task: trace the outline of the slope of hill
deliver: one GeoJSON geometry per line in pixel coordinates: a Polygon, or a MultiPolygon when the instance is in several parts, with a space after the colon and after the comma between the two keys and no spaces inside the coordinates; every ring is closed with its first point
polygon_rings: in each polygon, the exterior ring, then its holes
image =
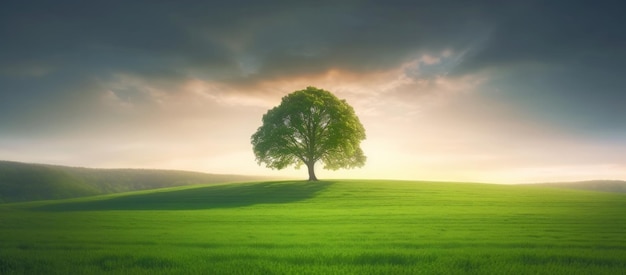
{"type": "Polygon", "coordinates": [[[605,192],[609,192],[626,193],[626,181],[614,180],[594,180],[590,181],[570,182],[543,183],[535,184],[531,185],[539,185],[549,187],[563,188],[584,190],[605,192]]]}
{"type": "Polygon", "coordinates": [[[25,163],[6,161],[0,161],[0,202],[13,202],[68,198],[151,189],[196,184],[236,181],[247,181],[261,179],[261,177],[234,175],[210,174],[195,172],[168,170],[131,169],[96,169],[25,163]]]}

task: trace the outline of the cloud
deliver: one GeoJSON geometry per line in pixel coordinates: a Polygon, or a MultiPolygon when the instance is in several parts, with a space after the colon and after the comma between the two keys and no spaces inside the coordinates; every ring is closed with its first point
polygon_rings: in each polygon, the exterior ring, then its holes
{"type": "Polygon", "coordinates": [[[2,13],[0,36],[7,38],[0,47],[1,75],[4,90],[12,91],[1,95],[5,120],[11,120],[16,128],[40,128],[52,117],[70,126],[86,124],[84,114],[79,118],[75,115],[85,109],[94,111],[89,117],[94,118],[106,112],[111,104],[138,109],[195,93],[202,101],[210,98],[216,102],[254,106],[267,106],[286,93],[311,85],[316,85],[348,94],[375,94],[394,89],[418,76],[411,75],[419,72],[420,76],[436,77],[453,69],[458,61],[450,61],[441,52],[459,49],[472,42],[474,33],[481,33],[487,24],[477,16],[484,13],[482,4],[467,8],[448,3],[440,5],[412,4],[401,2],[391,5],[374,2],[325,2],[304,4],[279,1],[242,3],[156,2],[151,1],[92,3],[61,1],[53,4],[45,1],[13,2],[2,13]],[[408,69],[406,64],[421,58],[418,65],[408,69]],[[25,76],[38,78],[33,81],[26,80],[25,76]],[[29,114],[19,113],[28,108],[29,114]],[[408,72],[397,72],[400,67],[408,72]]]}
{"type": "Polygon", "coordinates": [[[26,57],[44,62],[78,65],[95,69],[120,70],[131,73],[160,76],[177,73],[205,76],[211,80],[244,80],[251,77],[257,79],[321,72],[330,67],[353,71],[368,71],[393,67],[415,52],[448,46],[460,39],[456,36],[468,36],[482,27],[474,17],[475,11],[448,5],[423,7],[429,10],[425,13],[418,7],[404,8],[400,5],[382,5],[375,3],[360,3],[347,1],[343,3],[290,4],[279,1],[258,4],[250,2],[243,6],[238,3],[205,4],[186,2],[179,3],[127,2],[112,1],[105,4],[95,4],[60,2],[53,5],[42,1],[40,5],[13,3],[12,12],[6,14],[4,36],[12,38],[3,47],[9,51],[2,57],[9,60],[19,60],[26,57]],[[455,8],[451,13],[446,8],[455,8]]]}
{"type": "Polygon", "coordinates": [[[619,26],[621,2],[615,1],[607,1],[600,3],[593,3],[586,1],[571,1],[566,4],[554,2],[548,3],[541,1],[525,1],[496,5],[490,17],[493,23],[493,28],[477,53],[472,59],[465,63],[463,69],[474,70],[480,68],[506,67],[514,65],[535,64],[551,65],[555,64],[572,65],[590,55],[624,58],[621,43],[614,43],[626,37],[619,26]]]}
{"type": "Polygon", "coordinates": [[[624,135],[625,121],[618,118],[625,115],[620,103],[626,101],[626,95],[622,92],[626,80],[615,72],[621,71],[626,58],[624,50],[626,35],[620,28],[622,3],[615,1],[593,3],[585,1],[571,1],[566,4],[537,1],[525,1],[498,6],[499,13],[492,15],[493,28],[477,46],[466,55],[463,61],[452,71],[451,75],[462,75],[482,71],[490,75],[492,80],[484,91],[494,98],[517,103],[510,107],[536,114],[536,119],[548,120],[556,127],[563,127],[579,134],[591,135],[613,131],[612,135],[624,135]]]}

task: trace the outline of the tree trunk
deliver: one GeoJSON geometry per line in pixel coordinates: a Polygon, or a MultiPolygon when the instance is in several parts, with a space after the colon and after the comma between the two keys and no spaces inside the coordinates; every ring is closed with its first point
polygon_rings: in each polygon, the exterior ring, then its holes
{"type": "Polygon", "coordinates": [[[318,180],[315,175],[314,164],[316,163],[312,162],[314,163],[307,163],[308,172],[309,176],[309,181],[318,181],[318,180]]]}

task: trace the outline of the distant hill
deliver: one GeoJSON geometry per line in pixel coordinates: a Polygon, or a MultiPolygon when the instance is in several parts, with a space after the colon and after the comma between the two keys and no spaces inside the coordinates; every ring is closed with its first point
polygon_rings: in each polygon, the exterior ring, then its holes
{"type": "Polygon", "coordinates": [[[626,181],[614,180],[593,180],[591,181],[569,182],[543,183],[533,184],[534,185],[538,185],[550,187],[564,188],[595,191],[608,192],[626,193],[626,181]]]}
{"type": "Polygon", "coordinates": [[[195,172],[171,170],[131,169],[97,169],[38,164],[34,164],[6,161],[0,161],[0,203],[68,198],[160,188],[196,184],[259,180],[268,178],[236,175],[210,174],[195,172]]]}

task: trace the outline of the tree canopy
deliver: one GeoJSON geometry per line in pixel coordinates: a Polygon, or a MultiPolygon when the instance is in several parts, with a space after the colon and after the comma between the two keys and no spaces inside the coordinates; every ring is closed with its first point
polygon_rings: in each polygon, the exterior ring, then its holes
{"type": "Polygon", "coordinates": [[[366,138],[365,130],[352,108],[345,100],[341,100],[331,93],[327,91],[313,87],[307,87],[306,89],[294,92],[283,97],[280,105],[269,110],[262,118],[262,124],[252,136],[251,141],[256,159],[259,164],[265,163],[268,168],[281,169],[293,164],[297,168],[304,164],[308,167],[309,180],[317,180],[314,167],[316,162],[321,161],[326,169],[336,170],[342,168],[351,168],[360,167],[365,164],[366,158],[360,146],[360,142],[366,138]]]}

